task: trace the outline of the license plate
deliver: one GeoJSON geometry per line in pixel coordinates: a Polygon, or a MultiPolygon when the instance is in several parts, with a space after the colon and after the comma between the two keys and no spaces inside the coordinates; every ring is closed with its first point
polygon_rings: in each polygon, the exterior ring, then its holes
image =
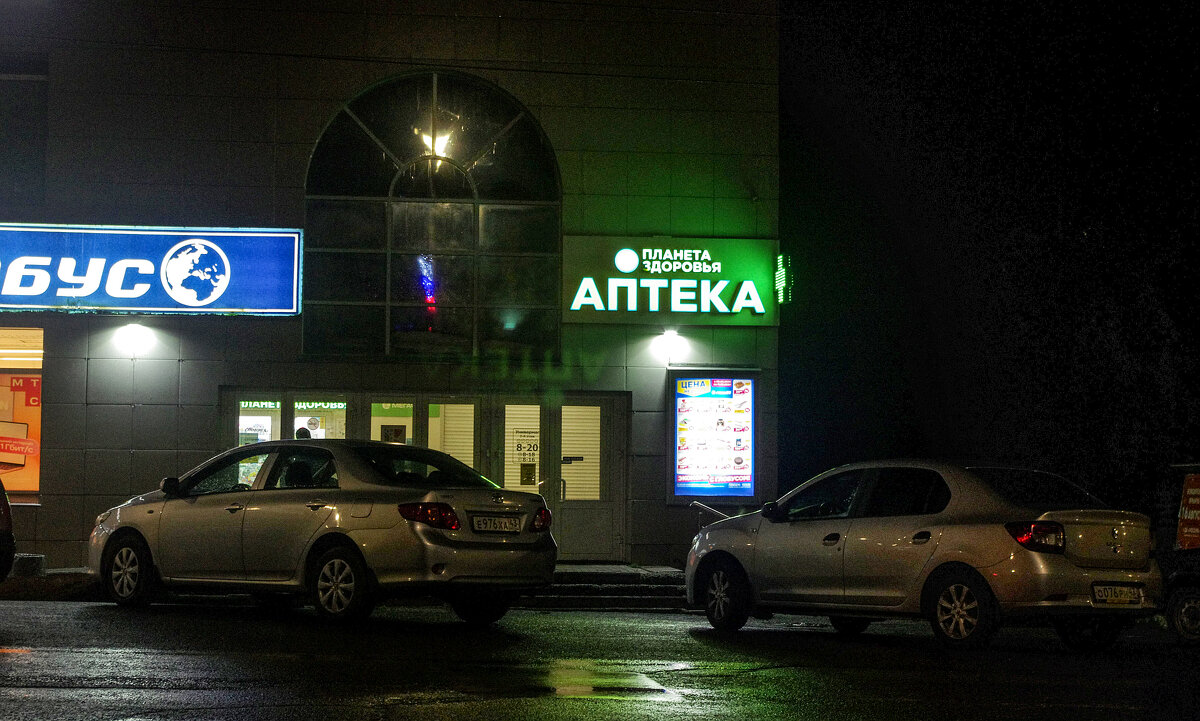
{"type": "Polygon", "coordinates": [[[492,516],[474,516],[472,519],[472,526],[475,531],[482,532],[507,533],[516,533],[520,531],[520,519],[516,517],[492,516]]]}
{"type": "Polygon", "coordinates": [[[1140,587],[1128,586],[1096,585],[1093,588],[1093,598],[1096,603],[1111,604],[1140,604],[1143,598],[1140,587]]]}

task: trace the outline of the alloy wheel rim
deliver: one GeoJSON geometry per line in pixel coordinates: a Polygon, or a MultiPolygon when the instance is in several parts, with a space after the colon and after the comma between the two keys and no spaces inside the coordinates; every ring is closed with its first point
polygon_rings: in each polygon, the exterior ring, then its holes
{"type": "Polygon", "coordinates": [[[951,639],[960,640],[969,637],[979,623],[979,604],[970,588],[962,584],[952,584],[944,590],[938,600],[936,612],[938,625],[944,634],[951,639]]]}
{"type": "Polygon", "coordinates": [[[1200,599],[1192,599],[1186,601],[1179,610],[1178,617],[1180,629],[1182,632],[1193,638],[1200,638],[1200,599]]]}
{"type": "Polygon", "coordinates": [[[140,567],[137,555],[132,548],[123,547],[114,555],[111,572],[111,583],[114,591],[120,598],[127,598],[135,592],[140,574],[140,567]]]}
{"type": "Polygon", "coordinates": [[[343,612],[353,600],[355,585],[353,570],[344,559],[333,559],[324,566],[319,575],[317,585],[319,601],[325,610],[335,614],[343,612]]]}
{"type": "Polygon", "coordinates": [[[708,607],[714,618],[724,619],[728,614],[731,601],[729,592],[730,584],[728,577],[723,571],[716,571],[710,577],[708,592],[708,607]]]}

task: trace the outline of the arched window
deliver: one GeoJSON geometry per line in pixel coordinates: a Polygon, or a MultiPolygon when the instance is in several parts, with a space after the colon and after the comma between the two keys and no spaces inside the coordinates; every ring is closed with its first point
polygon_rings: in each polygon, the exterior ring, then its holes
{"type": "Polygon", "coordinates": [[[307,174],[304,270],[304,349],[306,354],[373,355],[477,355],[496,348],[532,353],[537,360],[558,350],[561,249],[561,188],[555,154],[539,124],[517,100],[485,80],[458,72],[439,71],[400,76],[376,84],[343,106],[326,128],[314,150],[307,174]]]}

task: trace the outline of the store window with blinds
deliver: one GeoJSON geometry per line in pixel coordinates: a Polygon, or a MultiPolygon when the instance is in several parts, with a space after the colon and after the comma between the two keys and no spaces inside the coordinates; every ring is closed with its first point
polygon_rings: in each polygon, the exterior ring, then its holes
{"type": "Polygon", "coordinates": [[[601,408],[597,406],[562,406],[562,457],[571,459],[571,463],[564,463],[562,469],[562,500],[599,500],[601,496],[601,408]]]}
{"type": "Polygon", "coordinates": [[[558,166],[547,137],[531,114],[512,97],[484,79],[462,73],[441,71],[400,76],[372,86],[340,109],[315,147],[306,181],[304,353],[309,354],[462,358],[493,352],[530,356],[539,361],[557,354],[560,334],[558,307],[561,259],[561,191],[558,166]]]}

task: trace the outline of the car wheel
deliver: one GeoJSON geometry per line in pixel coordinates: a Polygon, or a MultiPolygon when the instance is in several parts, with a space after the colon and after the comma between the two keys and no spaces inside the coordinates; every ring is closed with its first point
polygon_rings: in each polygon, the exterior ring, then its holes
{"type": "Polygon", "coordinates": [[[1053,619],[1054,627],[1064,645],[1072,651],[1085,652],[1095,652],[1111,647],[1118,639],[1127,625],[1127,620],[1123,618],[1101,617],[1066,617],[1053,619]]]}
{"type": "Polygon", "coordinates": [[[365,565],[356,552],[350,549],[338,547],[329,550],[319,557],[314,565],[310,588],[313,604],[318,614],[330,620],[347,620],[363,618],[370,614],[374,606],[374,596],[371,579],[365,565]]]}
{"type": "Polygon", "coordinates": [[[149,549],[139,537],[132,535],[127,535],[110,544],[105,551],[102,575],[105,588],[110,598],[119,605],[128,606],[141,606],[148,605],[155,590],[156,580],[149,549]]]}
{"type": "Polygon", "coordinates": [[[454,613],[463,621],[471,625],[482,626],[494,623],[504,616],[509,609],[511,601],[507,596],[499,595],[481,594],[483,595],[464,595],[451,598],[449,602],[454,613]]]}
{"type": "Polygon", "coordinates": [[[927,615],[934,633],[941,643],[949,648],[964,649],[978,648],[987,644],[999,625],[999,611],[993,594],[985,581],[976,573],[965,570],[950,570],[937,573],[931,580],[928,589],[927,615]]]}
{"type": "Polygon", "coordinates": [[[722,631],[736,631],[745,624],[750,614],[750,594],[747,580],[741,568],[731,561],[719,558],[711,567],[704,583],[704,595],[706,616],[713,628],[722,631]]]}
{"type": "Polygon", "coordinates": [[[840,634],[850,636],[861,634],[869,627],[872,621],[868,619],[849,617],[831,616],[829,620],[834,630],[840,634]]]}
{"type": "Polygon", "coordinates": [[[1188,645],[1194,645],[1200,643],[1200,588],[1194,587],[1178,588],[1171,594],[1166,611],[1168,623],[1171,629],[1177,636],[1181,643],[1188,645]]]}

